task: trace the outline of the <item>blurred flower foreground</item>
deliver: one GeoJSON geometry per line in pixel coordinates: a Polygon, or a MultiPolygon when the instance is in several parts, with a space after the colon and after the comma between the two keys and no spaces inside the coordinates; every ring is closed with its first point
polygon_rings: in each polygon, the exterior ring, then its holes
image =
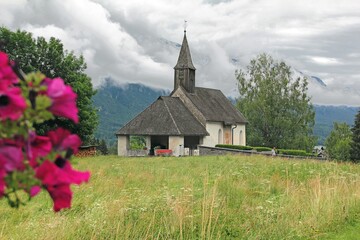
{"type": "Polygon", "coordinates": [[[24,75],[14,62],[11,62],[5,53],[0,52],[0,198],[5,198],[11,207],[18,207],[23,205],[43,189],[49,193],[54,203],[53,209],[57,212],[64,208],[70,208],[72,197],[71,184],[80,184],[89,180],[91,173],[77,171],[72,168],[70,160],[72,155],[78,152],[81,141],[78,136],[63,128],[58,128],[49,132],[44,136],[36,135],[35,124],[39,124],[52,119],[56,116],[69,119],[76,123],[79,121],[76,100],[77,96],[70,86],[65,85],[61,78],[50,79],[39,72],[24,75]],[[26,194],[19,194],[23,190],[26,194]]]}

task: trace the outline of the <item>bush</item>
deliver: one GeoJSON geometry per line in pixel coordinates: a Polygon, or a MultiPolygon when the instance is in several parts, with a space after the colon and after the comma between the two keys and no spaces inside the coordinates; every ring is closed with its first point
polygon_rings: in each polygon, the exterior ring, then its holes
{"type": "Polygon", "coordinates": [[[302,156],[309,156],[309,152],[308,154],[305,150],[301,150],[287,149],[278,149],[279,154],[287,155],[302,156]]]}
{"type": "Polygon", "coordinates": [[[252,148],[258,152],[270,151],[273,149],[269,147],[254,147],[252,148]]]}
{"type": "Polygon", "coordinates": [[[252,150],[253,148],[249,146],[234,145],[224,144],[218,144],[214,147],[225,148],[233,149],[242,150],[252,150]]]}

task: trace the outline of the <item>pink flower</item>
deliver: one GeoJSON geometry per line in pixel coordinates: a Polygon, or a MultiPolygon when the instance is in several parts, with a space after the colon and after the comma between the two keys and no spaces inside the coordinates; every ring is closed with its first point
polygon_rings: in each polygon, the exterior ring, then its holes
{"type": "Polygon", "coordinates": [[[21,147],[18,142],[12,141],[14,140],[4,139],[0,139],[0,199],[3,195],[5,190],[6,184],[4,178],[6,177],[7,173],[12,172],[16,170],[22,171],[25,167],[23,163],[23,156],[21,147]]]}
{"type": "Polygon", "coordinates": [[[0,88],[2,84],[3,85],[8,85],[18,83],[19,81],[10,64],[7,54],[3,53],[5,52],[0,52],[0,88]]]}
{"type": "Polygon", "coordinates": [[[78,116],[78,110],[76,105],[76,101],[77,95],[73,91],[71,87],[64,84],[64,81],[60,78],[56,78],[52,79],[46,78],[43,83],[45,85],[48,87],[46,93],[47,96],[51,99],[52,103],[51,107],[49,109],[54,115],[58,116],[65,117],[72,120],[76,123],[79,121],[78,116]]]}
{"type": "Polygon", "coordinates": [[[37,166],[37,162],[36,161],[38,157],[43,157],[47,155],[51,152],[52,148],[52,145],[50,140],[49,137],[43,136],[37,136],[35,132],[31,132],[29,135],[28,142],[26,148],[27,157],[28,157],[30,164],[33,168],[37,166]]]}
{"type": "Polygon", "coordinates": [[[83,182],[87,182],[89,180],[90,174],[89,172],[81,172],[73,170],[68,160],[64,159],[59,156],[54,163],[48,160],[44,161],[36,170],[36,177],[41,181],[43,185],[49,193],[54,202],[54,211],[59,211],[64,208],[70,208],[71,206],[72,193],[70,188],[70,184],[79,184],[83,182]]]}
{"type": "Polygon", "coordinates": [[[57,212],[65,208],[69,208],[71,207],[72,193],[70,187],[70,185],[61,185],[57,186],[51,186],[47,188],[47,190],[49,193],[54,202],[54,206],[53,207],[54,211],[57,212]]]}
{"type": "Polygon", "coordinates": [[[33,197],[37,195],[41,190],[40,186],[35,186],[31,187],[29,194],[31,198],[32,197],[33,197]]]}
{"type": "Polygon", "coordinates": [[[0,173],[3,169],[3,171],[8,172],[12,172],[16,170],[20,170],[20,171],[24,170],[23,157],[22,149],[21,144],[20,142],[16,142],[12,140],[6,139],[0,139],[0,160],[2,164],[0,166],[0,173]]]}
{"type": "Polygon", "coordinates": [[[54,150],[61,151],[67,151],[72,150],[71,154],[74,154],[78,152],[78,148],[80,147],[81,143],[81,141],[77,134],[71,134],[71,132],[65,129],[61,128],[57,128],[57,129],[53,131],[49,131],[47,134],[50,139],[51,142],[54,149],[54,150]]]}
{"type": "Polygon", "coordinates": [[[19,119],[22,115],[27,106],[25,100],[21,94],[21,92],[20,88],[14,87],[5,86],[0,84],[0,120],[11,119],[11,120],[15,120],[19,119]]]}

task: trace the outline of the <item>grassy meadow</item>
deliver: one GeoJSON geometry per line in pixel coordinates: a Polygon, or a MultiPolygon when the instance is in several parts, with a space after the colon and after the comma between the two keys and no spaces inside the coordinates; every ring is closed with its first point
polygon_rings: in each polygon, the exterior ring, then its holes
{"type": "Polygon", "coordinates": [[[125,158],[114,156],[102,156],[90,158],[75,159],[75,168],[83,170],[88,169],[92,172],[90,183],[74,187],[73,208],[56,213],[52,212],[52,203],[47,193],[43,192],[32,200],[28,205],[19,209],[11,209],[4,200],[0,202],[0,239],[182,239],[345,239],[349,236],[359,239],[358,230],[360,215],[360,165],[320,161],[302,160],[294,160],[257,156],[229,156],[169,158],[125,158]]]}

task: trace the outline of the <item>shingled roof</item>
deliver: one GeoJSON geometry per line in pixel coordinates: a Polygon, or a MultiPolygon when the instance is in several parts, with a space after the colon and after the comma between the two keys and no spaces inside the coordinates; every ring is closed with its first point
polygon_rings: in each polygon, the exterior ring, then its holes
{"type": "Polygon", "coordinates": [[[220,90],[206,88],[196,87],[194,93],[189,93],[184,91],[187,96],[191,101],[203,115],[207,121],[211,121],[224,122],[225,125],[240,123],[247,123],[247,120],[245,118],[233,105],[220,90]]]}
{"type": "Polygon", "coordinates": [[[167,97],[161,96],[151,105],[129,122],[116,133],[116,135],[156,135],[179,136],[204,136],[209,134],[201,123],[197,121],[197,120],[185,106],[179,98],[175,97],[167,97]]]}
{"type": "Polygon", "coordinates": [[[195,70],[196,70],[192,62],[192,60],[186,36],[186,34],[184,34],[184,36],[178,60],[176,65],[174,68],[174,69],[183,68],[189,68],[195,70]]]}

